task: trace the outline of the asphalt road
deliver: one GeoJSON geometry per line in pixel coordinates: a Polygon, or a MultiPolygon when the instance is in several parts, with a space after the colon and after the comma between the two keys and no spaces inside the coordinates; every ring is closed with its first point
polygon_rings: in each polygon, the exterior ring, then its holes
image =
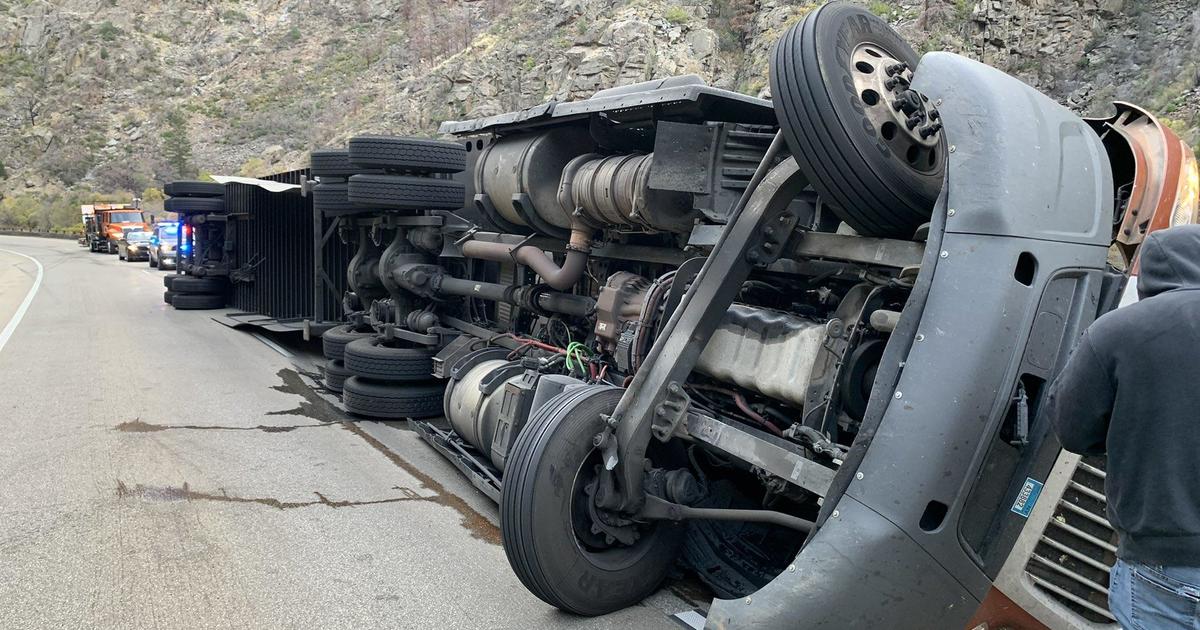
{"type": "Polygon", "coordinates": [[[303,383],[304,356],[291,360],[256,337],[215,323],[211,312],[177,311],[163,304],[161,272],[82,249],[72,241],[0,236],[0,332],[0,366],[0,628],[678,628],[667,615],[694,607],[680,587],[665,589],[641,605],[604,618],[584,619],[560,613],[529,594],[511,572],[499,542],[496,507],[403,425],[351,422],[303,383]]]}

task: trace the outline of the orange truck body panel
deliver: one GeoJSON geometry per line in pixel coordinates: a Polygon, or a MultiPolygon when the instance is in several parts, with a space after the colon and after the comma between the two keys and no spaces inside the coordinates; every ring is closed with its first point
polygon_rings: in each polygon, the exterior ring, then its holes
{"type": "Polygon", "coordinates": [[[150,230],[149,224],[144,221],[144,216],[138,208],[124,204],[94,204],[93,208],[99,229],[106,239],[115,241],[120,239],[124,230],[133,227],[146,231],[150,230]],[[115,213],[129,213],[136,212],[143,217],[143,221],[109,221],[110,217],[115,213]]]}

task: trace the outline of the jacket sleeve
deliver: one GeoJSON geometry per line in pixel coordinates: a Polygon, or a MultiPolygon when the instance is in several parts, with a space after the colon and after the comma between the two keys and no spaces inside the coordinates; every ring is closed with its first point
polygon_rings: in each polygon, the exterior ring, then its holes
{"type": "Polygon", "coordinates": [[[1100,455],[1106,452],[1106,441],[1115,393],[1112,376],[1108,368],[1098,356],[1089,336],[1086,331],[1064,368],[1052,383],[1045,410],[1045,415],[1066,450],[1084,455],[1100,455]]]}

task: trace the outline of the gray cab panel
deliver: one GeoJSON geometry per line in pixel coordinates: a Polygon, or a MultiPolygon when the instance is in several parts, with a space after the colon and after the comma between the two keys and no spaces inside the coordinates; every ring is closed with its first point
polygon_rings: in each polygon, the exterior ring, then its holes
{"type": "MultiPolygon", "coordinates": [[[[988,476],[979,472],[997,440],[1021,373],[1031,363],[1055,363],[1038,374],[1048,379],[1062,362],[1080,331],[1093,319],[1110,237],[1113,197],[1110,167],[1100,141],[1081,120],[1034,89],[992,68],[950,53],[927,54],[916,71],[914,87],[938,103],[950,146],[945,187],[932,226],[945,232],[929,238],[939,251],[926,253],[920,276],[931,282],[922,308],[907,307],[900,323],[918,317],[915,336],[890,343],[912,342],[894,391],[874,393],[856,450],[833,485],[847,490],[827,496],[820,526],[789,569],[745,601],[715,601],[707,623],[714,628],[962,628],[992,584],[983,561],[960,536],[960,518],[975,485],[988,476]],[[1073,278],[1075,289],[1055,331],[1043,330],[1053,318],[1039,315],[1048,284],[1063,277],[1073,278]]],[[[1013,501],[1007,486],[1016,476],[1000,478],[1000,503],[1013,501]]],[[[999,530],[1010,531],[1017,516],[1003,509],[999,530]]],[[[1039,452],[1033,445],[1023,466],[1039,452]]]]}
{"type": "Polygon", "coordinates": [[[1108,246],[1111,239],[1112,175],[1105,151],[1098,137],[1082,119],[1026,84],[991,67],[951,53],[937,52],[923,56],[912,87],[936,102],[943,116],[948,144],[954,147],[950,162],[948,207],[957,210],[947,221],[946,231],[1043,239],[1108,246]],[[1109,212],[1095,212],[1104,206],[1109,212]]]}

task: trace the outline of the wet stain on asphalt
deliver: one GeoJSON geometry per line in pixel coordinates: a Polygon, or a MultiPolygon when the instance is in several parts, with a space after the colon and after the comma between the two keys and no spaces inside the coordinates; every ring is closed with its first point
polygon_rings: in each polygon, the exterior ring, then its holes
{"type": "Polygon", "coordinates": [[[304,383],[299,373],[293,370],[285,368],[279,370],[276,375],[283,381],[281,385],[271,386],[273,390],[292,395],[298,396],[303,399],[298,406],[290,409],[264,412],[267,416],[288,415],[304,416],[318,421],[323,424],[280,426],[259,425],[255,426],[189,425],[164,425],[144,422],[139,418],[116,425],[115,430],[130,433],[146,433],[170,430],[260,431],[268,433],[285,433],[301,428],[310,428],[335,425],[345,420],[345,415],[323,399],[304,383]]]}
{"type": "Polygon", "coordinates": [[[300,405],[292,409],[269,412],[265,415],[300,415],[316,420],[322,424],[275,427],[260,426],[244,427],[181,425],[161,425],[144,422],[138,419],[117,425],[115,430],[132,433],[144,433],[178,429],[201,430],[255,430],[269,432],[287,432],[295,429],[339,425],[360,437],[394,464],[419,481],[433,496],[418,496],[409,489],[396,488],[413,496],[364,502],[332,501],[319,494],[317,500],[305,502],[284,502],[271,498],[252,498],[231,496],[223,492],[219,494],[197,492],[185,484],[179,488],[146,486],[139,484],[131,488],[118,480],[117,493],[119,498],[134,497],[165,501],[198,500],[244,503],[257,503],[283,509],[321,505],[334,507],[415,501],[429,502],[451,508],[460,515],[462,525],[474,538],[495,545],[501,544],[500,530],[495,525],[461,498],[448,491],[444,486],[361,429],[340,410],[306,384],[299,373],[293,369],[283,368],[276,373],[283,383],[270,388],[276,391],[301,397],[300,405]]]}
{"type": "Polygon", "coordinates": [[[276,374],[282,381],[282,385],[277,385],[270,388],[276,391],[301,397],[302,400],[297,407],[285,410],[267,412],[266,415],[301,415],[325,423],[339,423],[345,421],[345,415],[338,409],[331,405],[308,386],[302,379],[300,374],[295,370],[284,368],[279,370],[276,374]]]}
{"type": "Polygon", "coordinates": [[[140,418],[134,420],[121,423],[115,426],[115,430],[123,432],[136,433],[158,432],[171,428],[164,425],[159,425],[142,422],[140,418]]]}
{"type": "Polygon", "coordinates": [[[444,486],[422,471],[405,460],[378,440],[368,434],[352,422],[344,421],[342,426],[360,437],[404,471],[419,480],[423,486],[435,494],[429,500],[440,505],[452,508],[460,514],[462,526],[475,538],[494,545],[499,545],[501,541],[500,531],[496,526],[462,499],[446,490],[444,486]]]}
{"type": "Polygon", "coordinates": [[[251,503],[279,509],[290,509],[317,506],[325,506],[331,508],[341,508],[416,501],[438,503],[437,498],[421,496],[409,488],[393,487],[405,496],[384,499],[356,501],[348,500],[332,500],[317,491],[313,493],[318,499],[307,501],[284,501],[268,497],[242,497],[228,494],[223,488],[217,493],[193,490],[186,481],[180,487],[168,486],[151,486],[136,484],[131,487],[118,479],[116,489],[116,495],[118,499],[136,498],[154,502],[207,501],[234,503],[251,503]]]}
{"type": "Polygon", "coordinates": [[[284,383],[271,389],[303,398],[303,402],[295,409],[287,412],[312,418],[324,422],[339,422],[342,427],[361,438],[391,461],[395,465],[418,480],[428,490],[435,495],[428,500],[455,510],[460,516],[462,525],[476,539],[495,545],[501,544],[500,530],[495,525],[461,498],[451,493],[440,483],[360,428],[339,409],[312,389],[294,369],[282,368],[276,374],[284,383]]]}
{"type": "Polygon", "coordinates": [[[303,428],[326,427],[330,424],[295,425],[287,426],[270,426],[266,425],[248,426],[198,425],[165,425],[148,423],[138,419],[121,423],[113,428],[118,431],[128,433],[148,433],[172,430],[205,430],[228,431],[259,431],[267,433],[284,433],[303,428]]]}

